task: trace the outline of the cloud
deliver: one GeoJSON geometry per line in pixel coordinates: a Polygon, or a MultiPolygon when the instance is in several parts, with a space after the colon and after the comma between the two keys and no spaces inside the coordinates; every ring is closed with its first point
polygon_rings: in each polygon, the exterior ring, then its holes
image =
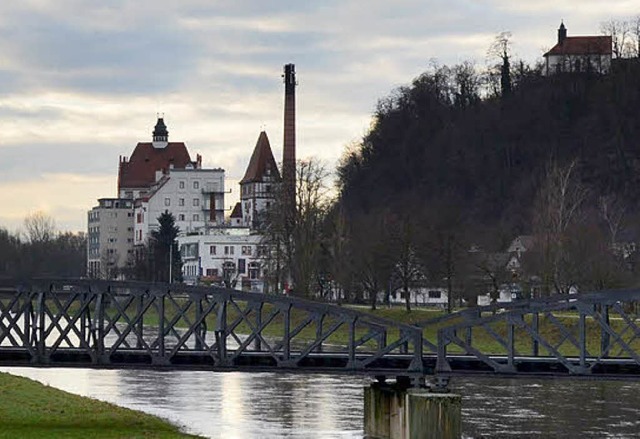
{"type": "Polygon", "coordinates": [[[366,133],[376,101],[426,70],[434,57],[443,65],[474,59],[480,67],[485,63],[486,51],[494,36],[502,30],[511,30],[516,55],[532,63],[555,41],[557,24],[563,17],[571,35],[599,33],[599,22],[637,14],[637,2],[628,0],[608,1],[592,0],[557,2],[542,0],[537,2],[444,0],[356,1],[352,0],[315,2],[242,0],[213,2],[209,0],[114,0],[98,3],[79,0],[25,0],[0,3],[0,188],[18,191],[22,198],[4,196],[7,209],[0,214],[0,225],[12,223],[40,205],[62,216],[58,223],[83,228],[85,212],[99,197],[115,193],[118,155],[130,155],[137,141],[149,141],[157,112],[164,112],[172,141],[185,141],[193,155],[201,152],[206,166],[226,168],[229,188],[236,190],[232,181],[241,178],[260,130],[266,126],[277,161],[281,156],[283,103],[281,73],[283,63],[294,62],[298,73],[298,157],[317,156],[333,166],[346,146],[366,133]],[[73,178],[89,178],[87,184],[69,184],[73,178]]]}

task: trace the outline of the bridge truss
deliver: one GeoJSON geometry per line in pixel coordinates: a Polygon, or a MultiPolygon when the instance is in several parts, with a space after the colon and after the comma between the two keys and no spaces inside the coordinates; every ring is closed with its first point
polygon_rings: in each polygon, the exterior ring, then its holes
{"type": "Polygon", "coordinates": [[[181,285],[75,280],[48,280],[18,284],[4,281],[4,292],[0,291],[0,365],[125,368],[132,367],[170,368],[216,370],[333,372],[406,377],[420,380],[423,375],[421,330],[350,309],[287,297],[243,292],[215,287],[193,287],[181,285]]]}
{"type": "Polygon", "coordinates": [[[412,325],[406,325],[347,308],[282,296],[241,292],[223,288],[129,282],[74,280],[38,280],[25,283],[0,280],[0,366],[83,367],[106,368],[153,368],[227,371],[232,370],[362,374],[379,377],[402,377],[421,384],[427,375],[446,377],[458,375],[559,376],[585,376],[595,378],[640,378],[640,291],[612,291],[566,296],[559,296],[472,308],[412,325]]]}

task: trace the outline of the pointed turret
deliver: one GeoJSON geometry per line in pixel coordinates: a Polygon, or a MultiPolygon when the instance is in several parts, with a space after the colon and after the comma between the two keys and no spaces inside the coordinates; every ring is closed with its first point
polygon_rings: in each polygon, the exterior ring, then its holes
{"type": "Polygon", "coordinates": [[[168,131],[163,119],[163,117],[159,117],[153,131],[153,146],[156,148],[163,148],[167,146],[168,142],[168,131]]]}
{"type": "Polygon", "coordinates": [[[262,131],[259,136],[248,166],[244,176],[240,183],[241,184],[253,182],[260,182],[265,180],[265,177],[279,181],[280,175],[271,149],[269,140],[265,131],[262,131]]]}
{"type": "Polygon", "coordinates": [[[266,132],[262,131],[259,136],[248,166],[244,176],[240,182],[241,189],[242,219],[243,225],[255,229],[261,228],[261,219],[273,201],[276,190],[276,186],[281,181],[280,176],[270,145],[266,132]]]}

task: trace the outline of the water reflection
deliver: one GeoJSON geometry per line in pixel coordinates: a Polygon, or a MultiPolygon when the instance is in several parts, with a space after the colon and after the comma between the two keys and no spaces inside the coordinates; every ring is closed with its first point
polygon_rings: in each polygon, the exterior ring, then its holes
{"type": "MultiPolygon", "coordinates": [[[[254,373],[168,372],[125,370],[118,371],[53,369],[5,368],[4,371],[29,377],[68,391],[104,400],[160,416],[184,427],[186,431],[214,438],[342,438],[363,438],[363,387],[369,380],[357,377],[325,375],[290,375],[271,373],[254,373]]],[[[625,438],[640,437],[640,382],[609,382],[578,380],[530,380],[458,379],[453,382],[454,389],[463,395],[463,429],[466,438],[577,437],[608,437],[625,438]]]]}

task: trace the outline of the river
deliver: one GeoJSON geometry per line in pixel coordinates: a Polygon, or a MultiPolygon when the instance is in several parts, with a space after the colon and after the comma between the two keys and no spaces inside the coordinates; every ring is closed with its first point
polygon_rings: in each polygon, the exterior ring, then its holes
{"type": "MultiPolygon", "coordinates": [[[[99,399],[159,416],[183,427],[184,431],[212,438],[228,439],[275,438],[363,438],[363,387],[370,382],[365,378],[335,375],[292,375],[273,373],[229,373],[128,370],[88,370],[20,368],[3,368],[2,371],[28,377],[70,392],[99,399]]],[[[573,380],[568,379],[540,380],[477,378],[473,379],[455,379],[452,383],[453,390],[463,395],[463,430],[465,438],[537,438],[560,437],[629,438],[640,437],[640,382],[573,380]]]]}

